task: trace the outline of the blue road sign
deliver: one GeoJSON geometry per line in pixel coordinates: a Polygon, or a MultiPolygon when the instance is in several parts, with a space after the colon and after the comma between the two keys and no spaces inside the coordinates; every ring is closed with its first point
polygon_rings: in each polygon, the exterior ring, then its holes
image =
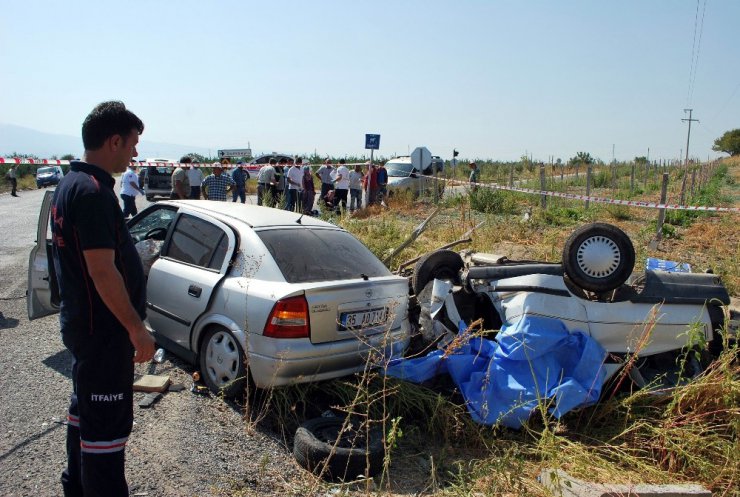
{"type": "Polygon", "coordinates": [[[380,135],[378,134],[366,134],[365,145],[365,149],[370,149],[377,150],[379,149],[380,135]]]}

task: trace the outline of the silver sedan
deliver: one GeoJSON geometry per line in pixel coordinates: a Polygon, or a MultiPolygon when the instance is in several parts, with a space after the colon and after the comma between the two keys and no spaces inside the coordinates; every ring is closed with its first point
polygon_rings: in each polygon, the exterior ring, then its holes
{"type": "MultiPolygon", "coordinates": [[[[363,370],[369,362],[377,364],[401,355],[409,343],[408,279],[393,275],[365,246],[345,230],[324,221],[281,210],[236,203],[185,200],[157,202],[129,221],[129,229],[137,247],[152,251],[151,260],[144,262],[148,270],[147,291],[147,321],[158,343],[171,352],[199,366],[205,383],[214,391],[233,396],[243,390],[248,380],[260,388],[331,379],[363,370]]],[[[47,231],[50,194],[46,197],[39,220],[39,243],[30,256],[28,306],[30,319],[55,312],[57,299],[50,288],[46,245],[50,244],[47,231]]]]}

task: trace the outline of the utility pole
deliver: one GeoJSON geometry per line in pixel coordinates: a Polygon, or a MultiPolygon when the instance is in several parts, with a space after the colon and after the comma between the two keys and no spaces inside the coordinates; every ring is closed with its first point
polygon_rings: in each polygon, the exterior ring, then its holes
{"type": "Polygon", "coordinates": [[[688,123],[688,128],[687,139],[686,152],[684,166],[684,172],[680,194],[680,204],[684,205],[686,185],[688,171],[689,149],[690,137],[691,123],[695,121],[696,123],[700,121],[692,118],[692,113],[693,109],[684,109],[684,113],[689,112],[689,118],[681,120],[688,123]]]}
{"type": "Polygon", "coordinates": [[[699,119],[692,119],[692,113],[693,109],[684,109],[684,112],[689,112],[689,118],[681,120],[688,123],[687,144],[686,148],[685,163],[685,167],[688,167],[689,149],[690,136],[691,124],[693,122],[699,122],[699,119]]]}

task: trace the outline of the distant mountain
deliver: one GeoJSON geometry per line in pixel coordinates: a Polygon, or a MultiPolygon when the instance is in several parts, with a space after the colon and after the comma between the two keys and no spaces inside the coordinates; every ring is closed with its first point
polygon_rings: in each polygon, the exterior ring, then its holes
{"type": "MultiPolygon", "coordinates": [[[[40,158],[60,157],[67,154],[71,154],[81,158],[83,151],[83,145],[80,137],[47,133],[32,129],[13,125],[0,123],[0,157],[9,157],[12,153],[23,154],[33,154],[40,158]]],[[[209,152],[207,148],[173,144],[150,142],[142,140],[137,147],[140,159],[149,158],[161,158],[178,159],[183,155],[189,153],[196,153],[207,156],[209,152]]],[[[215,154],[215,149],[211,152],[215,154]]]]}

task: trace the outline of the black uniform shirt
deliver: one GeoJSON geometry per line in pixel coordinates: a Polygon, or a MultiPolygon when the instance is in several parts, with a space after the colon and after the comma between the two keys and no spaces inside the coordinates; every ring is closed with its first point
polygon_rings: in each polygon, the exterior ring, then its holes
{"type": "Polygon", "coordinates": [[[62,334],[81,334],[102,333],[122,326],[102,301],[88,272],[83,254],[83,250],[105,248],[115,250],[115,266],[122,275],[132,304],[142,319],[145,315],[146,294],[145,279],[141,262],[130,235],[113,189],[114,180],[110,174],[96,166],[78,161],[72,161],[70,171],[59,183],[52,202],[51,223],[54,262],[61,300],[60,319],[62,334]]]}

